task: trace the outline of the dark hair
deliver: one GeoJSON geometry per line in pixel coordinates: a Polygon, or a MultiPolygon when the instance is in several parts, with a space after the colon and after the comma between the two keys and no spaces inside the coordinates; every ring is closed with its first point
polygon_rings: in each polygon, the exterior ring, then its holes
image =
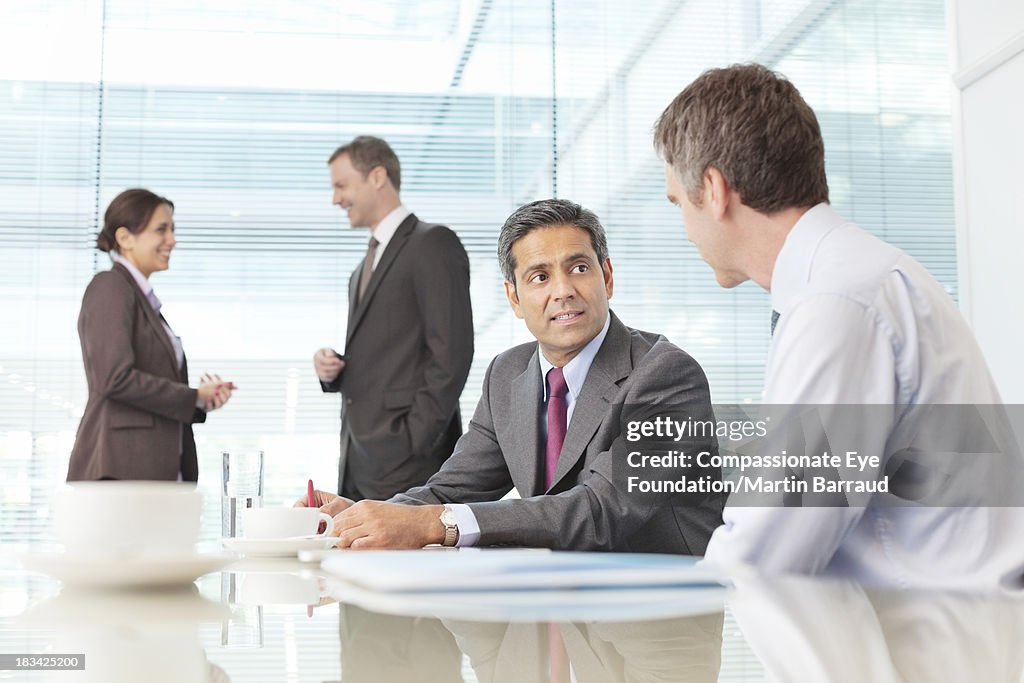
{"type": "Polygon", "coordinates": [[[115,236],[118,228],[124,227],[134,234],[138,234],[145,229],[157,208],[162,205],[167,205],[173,210],[174,206],[173,202],[146,189],[135,188],[123,191],[112,200],[105,213],[103,227],[97,238],[97,248],[104,252],[119,251],[115,236]]]}
{"type": "Polygon", "coordinates": [[[782,76],[759,64],[744,64],[706,71],[682,91],[663,112],[655,124],[654,145],[659,155],[671,166],[693,204],[700,206],[704,175],[709,167],[716,168],[739,194],[744,204],[765,214],[789,208],[806,207],[828,201],[828,188],[824,165],[824,145],[816,115],[794,86],[782,76]]]}
{"type": "Polygon", "coordinates": [[[401,179],[400,163],[397,156],[387,142],[378,137],[363,135],[336,149],[328,159],[327,164],[329,165],[342,155],[348,155],[353,167],[362,174],[364,178],[375,168],[379,166],[383,167],[396,191],[400,191],[401,179]]]}
{"type": "Polygon", "coordinates": [[[596,214],[571,201],[559,199],[545,199],[526,204],[518,208],[507,218],[500,231],[498,243],[498,259],[505,280],[515,284],[515,273],[516,263],[512,251],[514,243],[536,229],[551,226],[567,225],[581,229],[588,233],[600,265],[608,259],[608,249],[605,231],[596,214]]]}

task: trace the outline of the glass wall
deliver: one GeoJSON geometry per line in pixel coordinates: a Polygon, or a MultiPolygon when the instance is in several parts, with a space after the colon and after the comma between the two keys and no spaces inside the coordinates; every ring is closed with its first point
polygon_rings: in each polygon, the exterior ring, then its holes
{"type": "MultiPolygon", "coordinates": [[[[612,307],[631,326],[664,333],[703,363],[716,402],[758,400],[768,339],[769,298],[753,284],[722,291],[685,237],[678,212],[665,200],[661,164],[651,148],[651,124],[670,99],[704,68],[754,59],[787,73],[817,110],[824,130],[833,202],[839,210],[921,259],[956,296],[946,38],[942,0],[656,1],[632,4],[602,0],[304,2],[136,0],[53,0],[3,4],[0,42],[0,543],[18,549],[29,539],[50,541],[48,495],[65,477],[68,455],[87,396],[75,323],[84,286],[110,262],[92,244],[109,199],[128,186],[145,186],[175,201],[179,243],[170,270],[152,278],[169,321],[183,338],[192,373],[217,372],[241,386],[229,405],[197,429],[201,487],[213,493],[222,449],[259,446],[267,452],[268,503],[281,503],[302,494],[307,476],[329,489],[336,479],[339,396],[321,394],[310,363],[317,347],[344,345],[348,275],[363,257],[367,233],[349,228],[344,214],[331,205],[326,158],[335,147],[359,133],[388,138],[403,161],[403,201],[422,218],[455,228],[471,257],[477,356],[462,399],[464,416],[473,412],[485,366],[497,352],[531,337],[507,306],[494,253],[498,228],[509,212],[523,202],[554,195],[574,199],[597,211],[608,229],[617,283],[612,307]]],[[[207,539],[216,535],[217,496],[209,495],[207,539]]]]}

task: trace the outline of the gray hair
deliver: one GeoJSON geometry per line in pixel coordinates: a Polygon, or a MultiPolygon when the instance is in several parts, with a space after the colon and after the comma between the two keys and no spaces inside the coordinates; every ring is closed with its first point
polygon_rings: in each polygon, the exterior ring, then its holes
{"type": "Polygon", "coordinates": [[[498,259],[505,280],[514,284],[516,263],[512,251],[514,243],[538,228],[564,225],[578,228],[588,233],[599,264],[603,264],[609,257],[605,231],[595,213],[571,201],[559,199],[545,199],[526,204],[520,207],[507,218],[501,229],[498,242],[498,259]]]}

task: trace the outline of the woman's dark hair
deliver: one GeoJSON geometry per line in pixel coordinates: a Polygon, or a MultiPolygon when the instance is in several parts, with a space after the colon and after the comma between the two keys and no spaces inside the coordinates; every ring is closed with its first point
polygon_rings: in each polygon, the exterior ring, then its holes
{"type": "Polygon", "coordinates": [[[124,227],[134,234],[142,232],[148,224],[159,205],[167,205],[173,210],[173,202],[146,189],[134,188],[123,191],[112,200],[105,213],[103,227],[97,238],[97,248],[104,252],[119,251],[115,237],[118,228],[124,227]]]}

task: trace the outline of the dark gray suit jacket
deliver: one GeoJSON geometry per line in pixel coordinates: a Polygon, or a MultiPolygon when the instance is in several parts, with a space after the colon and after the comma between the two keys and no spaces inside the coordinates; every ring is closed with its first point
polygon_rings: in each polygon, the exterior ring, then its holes
{"type": "Polygon", "coordinates": [[[69,462],[68,481],[108,479],[145,480],[176,480],[180,470],[185,481],[196,481],[198,474],[196,451],[191,424],[205,421],[206,413],[196,408],[197,391],[188,386],[187,361],[179,371],[174,349],[156,313],[127,269],[116,263],[111,270],[96,274],[84,293],[78,324],[89,396],[69,462]]]}
{"type": "Polygon", "coordinates": [[[349,284],[349,316],[345,352],[348,364],[334,383],[321,383],[323,391],[343,393],[339,493],[343,476],[364,498],[383,499],[425,482],[449,456],[462,433],[459,400],[469,372],[474,348],[468,257],[458,237],[447,227],[424,223],[411,214],[398,227],[379,261],[361,301],[356,301],[362,263],[352,273],[349,284]]]}
{"type": "MultiPolygon", "coordinates": [[[[528,343],[509,350],[494,358],[485,377],[482,396],[468,430],[445,465],[426,485],[395,496],[391,501],[410,504],[468,503],[481,528],[480,545],[508,544],[559,549],[658,552],[702,555],[713,530],[720,525],[724,496],[712,494],[684,495],[655,503],[651,498],[625,491],[622,460],[633,447],[625,442],[621,421],[630,414],[684,416],[699,420],[714,419],[706,377],[697,362],[662,336],[626,328],[612,313],[609,331],[592,364],[574,408],[551,489],[543,490],[541,415],[544,405],[537,343],[528,343]],[[515,486],[523,499],[498,500],[515,486]]],[[[717,441],[713,435],[671,447],[717,453],[717,441]]]]}

